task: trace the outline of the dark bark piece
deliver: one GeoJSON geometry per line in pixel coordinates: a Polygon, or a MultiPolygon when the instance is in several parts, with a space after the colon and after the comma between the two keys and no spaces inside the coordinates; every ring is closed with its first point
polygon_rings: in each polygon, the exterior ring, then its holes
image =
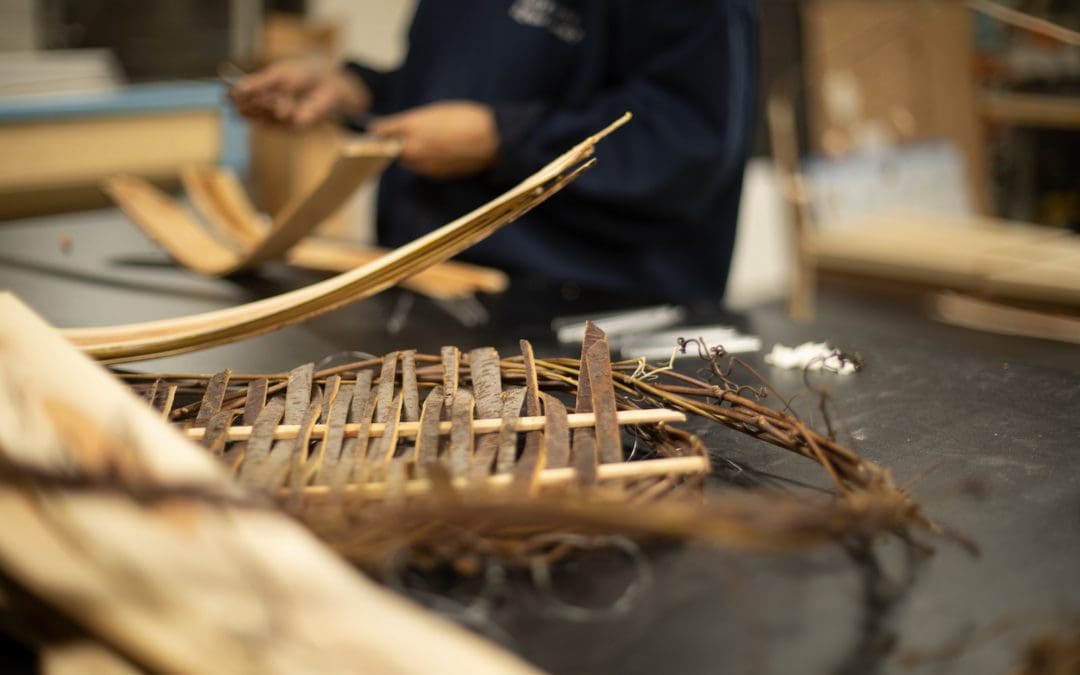
{"type": "Polygon", "coordinates": [[[419,466],[423,467],[437,462],[440,440],[439,425],[444,399],[442,385],[437,385],[428,396],[425,402],[421,413],[419,430],[416,447],[416,458],[419,466]]]}
{"type": "Polygon", "coordinates": [[[606,338],[595,342],[588,350],[586,358],[589,364],[589,378],[593,411],[596,416],[596,449],[600,463],[612,463],[624,461],[620,432],[617,420],[617,407],[613,383],[609,351],[606,338]]]}
{"type": "Polygon", "coordinates": [[[419,396],[416,375],[415,349],[401,352],[402,373],[403,419],[410,422],[418,421],[420,412],[419,396]]]}
{"type": "Polygon", "coordinates": [[[547,453],[546,468],[557,468],[569,466],[570,450],[570,442],[567,415],[567,411],[562,402],[552,395],[543,394],[543,400],[545,415],[545,424],[544,429],[547,453]]]}
{"type": "Polygon", "coordinates": [[[381,480],[385,479],[387,467],[394,455],[398,439],[398,425],[402,411],[403,397],[399,394],[393,400],[387,412],[386,426],[382,435],[376,439],[373,449],[369,456],[368,462],[364,465],[365,471],[361,476],[361,480],[381,480]]]}
{"type": "MultiPolygon", "coordinates": [[[[501,378],[499,356],[496,350],[490,347],[483,347],[471,350],[469,354],[470,374],[476,405],[476,417],[483,419],[493,419],[500,418],[502,413],[501,378]]],[[[486,475],[490,472],[498,450],[498,434],[482,434],[475,439],[475,450],[469,471],[470,476],[477,477],[486,475]]]]}
{"type": "Polygon", "coordinates": [[[249,382],[246,394],[242,420],[244,425],[252,426],[266,403],[268,383],[267,378],[258,378],[249,382]]]}
{"type": "Polygon", "coordinates": [[[525,388],[516,388],[503,393],[503,406],[501,414],[502,424],[498,437],[498,452],[495,469],[496,474],[508,473],[512,470],[516,460],[517,448],[517,432],[513,430],[514,425],[520,416],[526,392],[525,388]]]}
{"type": "Polygon", "coordinates": [[[451,476],[455,478],[466,476],[473,452],[474,436],[472,426],[475,398],[468,389],[459,389],[454,399],[451,418],[451,427],[449,438],[448,456],[451,476]]]}
{"type": "Polygon", "coordinates": [[[203,395],[202,401],[192,427],[197,428],[206,427],[210,419],[220,410],[232,371],[227,369],[212,376],[203,395]]]}
{"type": "Polygon", "coordinates": [[[383,357],[376,398],[375,422],[386,423],[389,418],[391,406],[394,398],[395,382],[398,358],[398,352],[391,352],[383,357]]]}
{"type": "MultiPolygon", "coordinates": [[[[543,431],[525,432],[526,437],[524,449],[513,471],[513,484],[531,493],[535,491],[538,474],[546,467],[546,445],[543,431]]],[[[527,416],[538,416],[542,415],[534,355],[531,344],[526,340],[520,340],[526,379],[525,396],[525,408],[527,416]]]]}

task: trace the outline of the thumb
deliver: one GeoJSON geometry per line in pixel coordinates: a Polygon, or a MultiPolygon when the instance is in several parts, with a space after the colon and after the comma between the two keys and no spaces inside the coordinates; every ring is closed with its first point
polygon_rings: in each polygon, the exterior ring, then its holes
{"type": "Polygon", "coordinates": [[[387,137],[392,137],[404,135],[408,132],[409,116],[407,113],[399,113],[378,117],[369,122],[367,126],[368,131],[376,136],[387,137]]]}

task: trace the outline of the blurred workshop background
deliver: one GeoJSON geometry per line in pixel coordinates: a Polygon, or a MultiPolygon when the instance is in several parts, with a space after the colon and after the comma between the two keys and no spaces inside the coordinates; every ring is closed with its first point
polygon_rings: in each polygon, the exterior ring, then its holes
{"type": "MultiPolygon", "coordinates": [[[[761,113],[742,203],[737,245],[726,301],[732,309],[790,297],[795,315],[810,316],[817,284],[954,289],[1021,306],[1073,311],[1080,303],[1080,247],[1068,232],[1080,228],[1080,51],[1077,45],[1080,5],[1070,0],[1009,0],[1002,5],[973,0],[761,0],[761,113]]],[[[0,9],[0,219],[108,206],[98,184],[109,175],[128,172],[174,186],[180,166],[214,162],[242,173],[259,209],[271,215],[330,159],[339,129],[321,128],[302,133],[252,126],[236,117],[223,96],[229,81],[270,61],[298,54],[334,62],[348,55],[387,67],[402,59],[411,0],[2,0],[0,9]]],[[[372,240],[373,187],[368,186],[322,231],[366,241],[372,240]]]]}

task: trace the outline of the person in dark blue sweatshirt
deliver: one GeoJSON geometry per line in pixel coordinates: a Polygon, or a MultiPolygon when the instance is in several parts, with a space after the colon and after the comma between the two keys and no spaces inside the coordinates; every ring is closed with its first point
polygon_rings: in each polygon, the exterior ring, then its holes
{"type": "Polygon", "coordinates": [[[311,71],[295,64],[274,65],[240,83],[234,95],[241,111],[301,126],[334,117],[371,115],[368,131],[402,140],[402,160],[384,174],[378,194],[377,230],[380,244],[399,246],[492,199],[591,133],[630,110],[635,119],[602,143],[598,164],[555,197],[466,252],[462,258],[506,269],[512,276],[550,279],[647,298],[679,301],[718,300],[723,296],[733,247],[744,166],[751,142],[756,99],[757,21],[753,0],[682,0],[665,3],[642,0],[420,0],[411,26],[406,60],[399,69],[383,73],[354,62],[333,73],[311,71]]]}

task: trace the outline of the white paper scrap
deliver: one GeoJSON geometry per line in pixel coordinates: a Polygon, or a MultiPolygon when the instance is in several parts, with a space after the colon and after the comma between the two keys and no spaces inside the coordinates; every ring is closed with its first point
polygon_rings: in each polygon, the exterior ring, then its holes
{"type": "Polygon", "coordinates": [[[764,358],[766,362],[777,367],[788,369],[807,369],[815,371],[823,370],[845,375],[855,373],[858,369],[856,363],[825,343],[806,342],[795,347],[790,347],[777,343],[764,358]]]}

